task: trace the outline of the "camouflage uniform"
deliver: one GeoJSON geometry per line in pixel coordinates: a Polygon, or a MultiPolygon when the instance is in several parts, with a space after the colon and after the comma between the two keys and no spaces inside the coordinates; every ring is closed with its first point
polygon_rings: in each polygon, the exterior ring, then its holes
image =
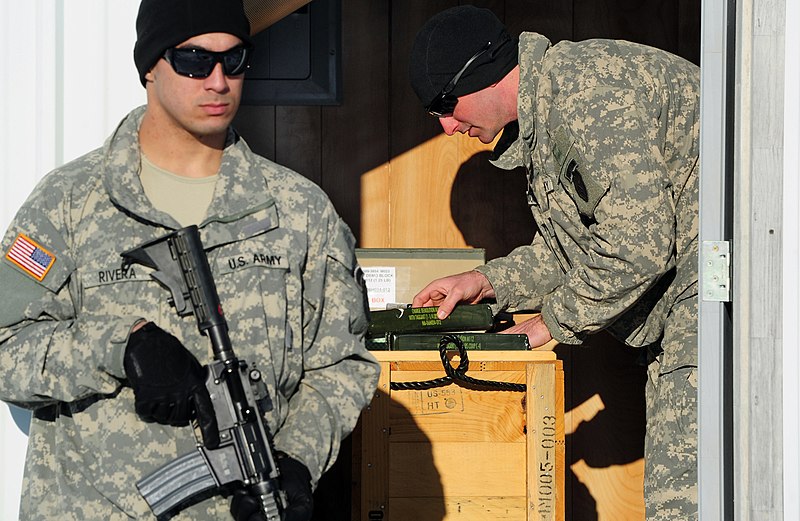
{"type": "Polygon", "coordinates": [[[672,487],[670,509],[680,497],[683,514],[662,519],[687,519],[696,514],[696,385],[691,385],[697,361],[696,329],[699,144],[699,68],[664,51],[624,41],[596,40],[551,44],[544,36],[524,32],[520,39],[519,135],[509,139],[505,134],[497,145],[495,164],[504,169],[526,166],[528,177],[528,201],[538,228],[534,242],[480,268],[494,286],[499,307],[538,310],[554,339],[566,344],[579,344],[586,335],[606,328],[630,346],[646,347],[656,360],[650,367],[646,486],[648,519],[659,519],[666,514],[658,491],[672,487]],[[661,416],[680,417],[684,422],[665,421],[661,416]],[[691,409],[675,413],[683,405],[691,405],[691,409]],[[654,433],[655,427],[671,430],[654,433]]]}
{"type": "MultiPolygon", "coordinates": [[[[139,317],[146,317],[178,337],[202,361],[210,360],[210,341],[199,335],[194,317],[179,318],[168,302],[169,292],[150,278],[150,269],[138,265],[122,270],[120,253],[180,227],[175,219],[153,208],[140,185],[138,131],[144,108],[129,113],[104,146],[52,172],[38,186],[12,222],[2,244],[4,255],[20,233],[39,245],[42,265],[55,258],[43,279],[4,258],[0,265],[0,287],[5,301],[0,311],[0,399],[33,409],[21,507],[21,519],[103,520],[152,519],[153,515],[133,484],[162,464],[192,450],[196,437],[191,427],[180,428],[142,422],[135,416],[133,391],[124,385],[123,354],[130,328],[139,317]]],[[[255,154],[230,130],[212,203],[200,228],[237,354],[261,370],[274,405],[266,417],[277,447],[307,464],[314,481],[334,462],[342,438],[350,432],[375,389],[380,368],[363,344],[368,321],[362,284],[355,279],[354,238],[323,192],[303,177],[255,154]]],[[[229,519],[228,500],[217,495],[183,511],[176,519],[212,520],[229,519]]]]}

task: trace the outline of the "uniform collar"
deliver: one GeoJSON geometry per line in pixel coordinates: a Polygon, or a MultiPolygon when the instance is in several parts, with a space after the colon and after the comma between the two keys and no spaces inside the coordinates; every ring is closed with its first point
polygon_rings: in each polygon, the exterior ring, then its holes
{"type": "MultiPolygon", "coordinates": [[[[105,188],[114,203],[137,218],[172,229],[179,228],[178,223],[170,216],[154,208],[145,194],[139,177],[140,161],[140,150],[138,132],[146,107],[142,106],[131,111],[121,122],[104,145],[103,177],[105,188]]],[[[258,161],[252,161],[254,154],[233,129],[229,129],[214,194],[205,223],[225,223],[235,221],[266,207],[274,204],[266,180],[257,166],[258,161]]]]}
{"type": "Polygon", "coordinates": [[[519,166],[526,166],[530,159],[530,153],[535,145],[535,104],[539,78],[544,55],[551,45],[550,41],[545,37],[537,33],[526,32],[520,35],[519,44],[519,59],[520,75],[517,104],[518,108],[518,120],[506,126],[494,152],[493,164],[501,169],[511,170],[519,166]]]}

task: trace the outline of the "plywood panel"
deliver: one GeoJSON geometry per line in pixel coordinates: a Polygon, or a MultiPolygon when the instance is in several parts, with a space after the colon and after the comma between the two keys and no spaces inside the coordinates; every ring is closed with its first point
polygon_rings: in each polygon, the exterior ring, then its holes
{"type": "Polygon", "coordinates": [[[563,373],[555,371],[543,364],[530,364],[527,368],[526,418],[527,424],[527,482],[528,520],[546,520],[563,519],[564,512],[562,508],[564,495],[565,461],[565,452],[563,394],[554,394],[549,391],[563,385],[563,373]]]}
{"type": "Polygon", "coordinates": [[[442,496],[447,497],[455,495],[479,497],[492,496],[526,496],[526,455],[524,443],[503,443],[497,442],[467,443],[434,442],[431,447],[431,453],[438,475],[422,474],[418,471],[429,463],[427,451],[418,451],[416,443],[397,443],[391,442],[389,450],[390,469],[389,482],[389,496],[394,497],[426,497],[437,494],[440,486],[442,496]],[[470,472],[465,472],[467,462],[470,472]]]}
{"type": "Polygon", "coordinates": [[[280,106],[275,108],[276,126],[275,153],[275,161],[296,171],[318,184],[321,184],[321,108],[310,106],[280,106]]]}
{"type": "Polygon", "coordinates": [[[433,0],[422,2],[415,0],[392,0],[391,5],[391,23],[390,30],[391,46],[389,58],[391,62],[390,82],[391,94],[390,120],[391,132],[390,155],[394,158],[414,149],[418,146],[441,133],[441,129],[435,119],[425,113],[409,82],[408,70],[410,52],[414,37],[427,19],[440,11],[459,4],[454,0],[433,0]]]}
{"type": "Polygon", "coordinates": [[[369,233],[375,235],[379,225],[378,214],[383,209],[388,210],[388,193],[360,180],[375,179],[374,173],[388,174],[389,160],[389,112],[390,100],[389,77],[390,63],[387,59],[389,52],[389,4],[383,1],[361,0],[347,0],[342,2],[342,105],[322,108],[321,186],[328,194],[342,217],[363,245],[369,233]],[[380,203],[361,208],[364,200],[375,201],[380,203]],[[361,189],[367,189],[366,195],[362,195],[361,189]]]}
{"type": "Polygon", "coordinates": [[[456,496],[443,498],[390,498],[391,511],[398,513],[399,519],[405,519],[417,521],[463,521],[479,519],[484,519],[494,521],[518,521],[525,518],[526,506],[526,501],[524,497],[461,497],[456,496]]]}
{"type": "Polygon", "coordinates": [[[534,2],[526,0],[507,0],[504,21],[511,33],[517,35],[524,31],[530,31],[537,32],[547,37],[553,42],[574,39],[573,16],[573,2],[561,0],[538,0],[534,2]]]}
{"type": "Polygon", "coordinates": [[[565,377],[567,461],[568,519],[597,521],[601,512],[612,512],[619,517],[604,518],[638,521],[644,517],[643,484],[643,443],[645,431],[644,396],[645,368],[638,363],[639,351],[623,345],[607,334],[602,333],[592,337],[585,347],[559,345],[555,348],[559,358],[564,360],[565,377]]]}
{"type": "Polygon", "coordinates": [[[452,185],[459,163],[459,144],[457,140],[440,135],[416,147],[412,153],[406,153],[394,158],[392,162],[390,185],[391,227],[391,237],[392,247],[408,248],[415,247],[465,247],[465,243],[450,214],[449,202],[452,185]]]}
{"type": "Polygon", "coordinates": [[[644,521],[645,513],[642,507],[643,503],[642,488],[637,485],[643,477],[644,463],[642,459],[625,465],[614,465],[602,468],[594,468],[590,466],[582,459],[571,466],[571,470],[580,482],[587,487],[597,503],[597,510],[596,515],[598,521],[615,521],[619,520],[644,521]]]}
{"type": "Polygon", "coordinates": [[[784,93],[784,81],[774,81],[781,78],[784,59],[783,34],[785,15],[782,2],[762,1],[753,3],[752,18],[743,22],[750,25],[742,42],[743,52],[752,56],[751,79],[743,79],[748,97],[742,102],[753,117],[748,118],[750,138],[741,152],[744,173],[749,173],[750,190],[743,190],[743,197],[749,198],[738,218],[751,251],[759,253],[748,257],[744,271],[745,280],[739,283],[747,297],[743,319],[747,324],[740,333],[741,358],[734,361],[742,366],[739,393],[734,400],[743,406],[733,416],[743,426],[734,433],[737,456],[735,463],[740,472],[737,477],[737,489],[747,496],[746,502],[736,507],[736,515],[742,518],[776,521],[787,518],[778,506],[783,502],[782,477],[782,409],[780,401],[782,394],[781,378],[796,378],[792,373],[783,369],[781,344],[786,345],[780,319],[783,303],[781,295],[783,263],[787,256],[782,254],[782,206],[797,203],[789,198],[781,199],[783,188],[780,174],[784,166],[783,129],[784,96],[796,96],[796,86],[784,93]]]}
{"type": "Polygon", "coordinates": [[[392,2],[392,61],[391,84],[392,93],[391,130],[390,216],[390,242],[392,247],[457,247],[466,246],[454,223],[449,210],[450,192],[459,161],[458,144],[445,138],[437,121],[425,113],[408,80],[409,55],[414,36],[428,18],[441,10],[458,4],[454,1],[417,2],[407,0],[392,2]]]}
{"type": "Polygon", "coordinates": [[[450,194],[449,209],[453,220],[466,245],[480,244],[486,251],[487,260],[507,254],[514,246],[532,242],[535,226],[527,205],[526,192],[526,179],[523,169],[508,171],[495,167],[489,162],[495,143],[484,144],[461,134],[448,139],[459,139],[459,162],[450,194]]]}
{"type": "Polygon", "coordinates": [[[695,64],[700,66],[700,42],[699,38],[701,26],[701,0],[679,0],[678,5],[678,46],[674,52],[695,64]]]}
{"type": "Polygon", "coordinates": [[[369,512],[381,512],[386,510],[388,504],[389,452],[389,435],[390,431],[389,418],[390,399],[389,394],[390,371],[388,363],[382,363],[380,380],[374,397],[364,414],[361,415],[357,429],[360,446],[356,447],[360,454],[358,474],[358,496],[360,500],[353,519],[360,519],[362,514],[366,520],[369,512]]]}
{"type": "Polygon", "coordinates": [[[674,52],[678,51],[678,3],[673,0],[651,0],[647,2],[632,0],[574,0],[574,40],[581,40],[589,38],[608,38],[623,39],[649,45],[674,52]]]}
{"type": "MultiPolygon", "coordinates": [[[[563,521],[564,436],[563,421],[563,374],[553,352],[512,351],[470,352],[470,376],[476,379],[527,383],[527,392],[464,389],[453,384],[433,389],[436,393],[416,390],[392,389],[390,394],[388,440],[388,508],[383,496],[370,502],[384,505],[371,511],[374,516],[385,515],[384,519],[456,519],[475,521],[487,519],[515,519],[519,521],[563,521]],[[541,487],[548,486],[554,503],[529,509],[531,486],[535,486],[538,499],[541,487]],[[492,403],[499,410],[508,410],[505,418],[490,410],[492,403]],[[548,420],[550,413],[559,418],[554,423],[548,420]],[[530,476],[535,476],[537,481],[532,485],[530,476]]],[[[438,352],[399,352],[375,352],[392,383],[427,380],[443,375],[438,352]],[[397,356],[403,360],[390,361],[397,356]]],[[[385,400],[376,409],[370,407],[362,417],[362,427],[385,429],[385,400]],[[380,421],[364,418],[378,414],[380,421]]],[[[366,463],[375,459],[368,452],[386,449],[386,438],[371,435],[364,438],[375,441],[363,450],[362,470],[379,479],[383,474],[367,470],[366,463]]],[[[362,510],[358,519],[367,520],[370,513],[362,510]]],[[[383,495],[384,487],[375,491],[383,495]]]]}
{"type": "MultiPolygon", "coordinates": [[[[393,393],[391,424],[393,440],[401,442],[429,440],[435,442],[466,442],[487,441],[522,442],[525,438],[525,429],[523,396],[520,392],[504,391],[485,392],[466,389],[456,384],[432,389],[397,391],[393,393]],[[413,417],[397,413],[398,409],[415,412],[413,417]]],[[[525,369],[519,372],[505,371],[501,372],[481,371],[481,379],[518,383],[525,383],[525,369]]],[[[397,381],[418,381],[431,378],[431,372],[403,371],[397,381]]]]}
{"type": "Polygon", "coordinates": [[[234,122],[235,127],[245,139],[250,147],[254,152],[272,160],[275,158],[275,108],[272,106],[242,106],[239,111],[234,122]]]}
{"type": "Polygon", "coordinates": [[[366,248],[388,248],[392,246],[391,227],[391,206],[386,202],[390,200],[390,164],[387,162],[363,174],[359,181],[361,202],[359,246],[366,248]]]}

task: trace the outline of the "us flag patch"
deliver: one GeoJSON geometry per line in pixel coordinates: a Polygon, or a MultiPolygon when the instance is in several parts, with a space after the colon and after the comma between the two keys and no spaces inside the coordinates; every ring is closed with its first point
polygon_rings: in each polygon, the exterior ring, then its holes
{"type": "Polygon", "coordinates": [[[38,281],[42,281],[55,261],[55,256],[35,242],[23,234],[19,234],[6,255],[6,258],[38,281]]]}

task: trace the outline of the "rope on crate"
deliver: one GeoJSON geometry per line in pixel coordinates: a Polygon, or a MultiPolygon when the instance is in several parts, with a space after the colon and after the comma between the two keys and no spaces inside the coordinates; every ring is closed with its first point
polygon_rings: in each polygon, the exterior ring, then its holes
{"type": "Polygon", "coordinates": [[[389,387],[393,390],[422,390],[449,385],[454,382],[464,386],[484,390],[500,390],[526,392],[525,384],[476,379],[466,375],[469,364],[467,353],[462,341],[457,335],[447,334],[441,338],[438,346],[442,363],[447,376],[425,381],[405,382],[391,382],[389,387]],[[447,348],[450,344],[454,344],[459,353],[460,359],[458,367],[454,368],[447,358],[447,348]]]}

